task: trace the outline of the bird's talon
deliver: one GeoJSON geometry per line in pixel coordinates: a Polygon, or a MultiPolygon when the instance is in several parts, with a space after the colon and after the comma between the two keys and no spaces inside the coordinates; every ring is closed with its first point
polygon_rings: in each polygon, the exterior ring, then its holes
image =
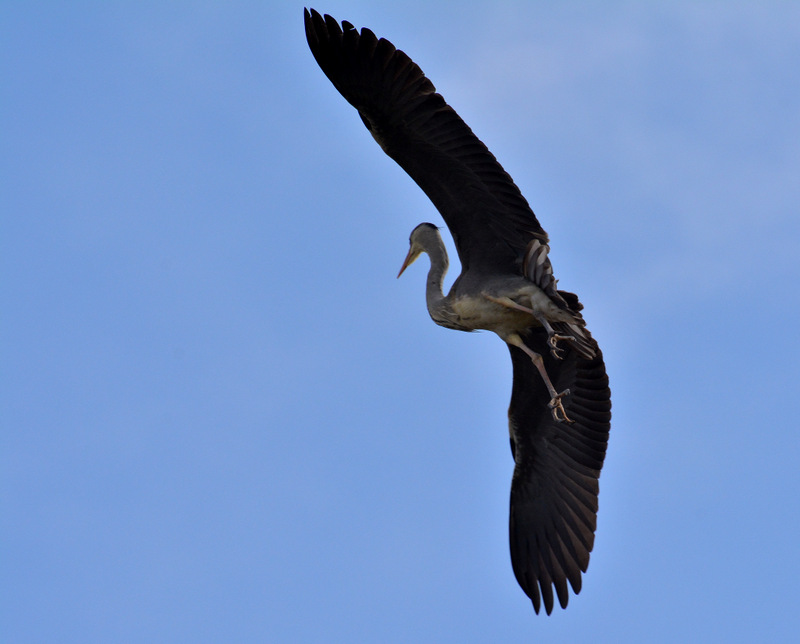
{"type": "Polygon", "coordinates": [[[551,355],[555,358],[559,360],[563,360],[563,354],[564,350],[558,346],[558,341],[562,340],[569,341],[573,341],[576,339],[572,336],[564,336],[554,333],[548,337],[548,343],[551,348],[551,355]]]}
{"type": "Polygon", "coordinates": [[[550,352],[553,358],[560,360],[563,360],[563,349],[558,346],[556,341],[551,337],[548,342],[550,346],[550,352]]]}
{"type": "Polygon", "coordinates": [[[563,422],[571,423],[575,422],[568,417],[562,403],[562,398],[570,393],[570,389],[567,389],[553,397],[547,406],[551,409],[551,411],[553,418],[556,422],[563,422]]]}

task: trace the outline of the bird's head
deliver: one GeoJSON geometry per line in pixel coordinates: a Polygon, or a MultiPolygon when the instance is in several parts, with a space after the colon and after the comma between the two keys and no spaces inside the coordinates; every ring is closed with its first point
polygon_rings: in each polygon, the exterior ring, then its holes
{"type": "Polygon", "coordinates": [[[409,240],[410,244],[410,249],[397,276],[399,278],[408,266],[410,266],[419,257],[421,253],[426,252],[436,244],[441,244],[441,237],[437,227],[429,223],[421,223],[411,233],[409,240]]]}

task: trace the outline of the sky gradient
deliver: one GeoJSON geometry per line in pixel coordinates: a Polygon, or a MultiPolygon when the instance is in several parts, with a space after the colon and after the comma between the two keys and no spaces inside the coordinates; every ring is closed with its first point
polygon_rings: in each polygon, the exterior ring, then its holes
{"type": "MultiPolygon", "coordinates": [[[[301,2],[111,3],[6,2],[0,9],[1,138],[0,159],[0,419],[1,641],[5,642],[710,642],[792,641],[799,631],[800,437],[788,406],[798,390],[800,239],[800,5],[781,2],[433,3],[330,0],[313,8],[370,28],[410,55],[515,179],[551,239],[551,259],[561,287],[579,294],[589,328],[605,353],[612,391],[612,430],[601,487],[596,544],[581,594],[550,616],[536,615],[513,577],[508,553],[507,512],[512,466],[505,421],[512,376],[507,349],[490,333],[463,334],[434,326],[425,309],[423,260],[395,279],[415,224],[442,221],[420,189],[382,151],[314,62],[304,40],[301,2]]],[[[450,238],[450,284],[459,271],[450,238]]]]}

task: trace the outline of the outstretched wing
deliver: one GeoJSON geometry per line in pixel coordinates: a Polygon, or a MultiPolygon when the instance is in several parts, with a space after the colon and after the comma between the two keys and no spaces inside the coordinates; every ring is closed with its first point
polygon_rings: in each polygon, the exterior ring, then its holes
{"type": "Polygon", "coordinates": [[[385,152],[399,164],[427,194],[443,217],[454,238],[463,270],[486,266],[495,274],[505,271],[519,274],[526,245],[533,236],[547,244],[547,236],[517,186],[485,146],[446,102],[416,64],[387,40],[378,38],[368,29],[357,30],[347,21],[339,25],[333,17],[305,10],[305,26],[308,43],[317,62],[336,88],[358,111],[364,123],[385,152]]]}
{"type": "Polygon", "coordinates": [[[538,328],[525,339],[528,346],[542,355],[547,371],[557,391],[571,390],[562,400],[567,415],[574,423],[554,421],[548,407],[550,396],[530,358],[517,348],[509,345],[513,367],[513,385],[509,413],[511,445],[515,461],[510,504],[510,543],[512,564],[516,578],[538,613],[543,599],[546,611],[550,615],[554,604],[553,587],[561,607],[566,607],[568,600],[568,581],[576,595],[581,590],[581,573],[586,571],[593,546],[598,506],[598,480],[605,456],[610,428],[610,392],[602,355],[595,343],[596,355],[591,359],[582,358],[573,348],[567,348],[563,361],[553,358],[549,353],[546,333],[538,328]]]}

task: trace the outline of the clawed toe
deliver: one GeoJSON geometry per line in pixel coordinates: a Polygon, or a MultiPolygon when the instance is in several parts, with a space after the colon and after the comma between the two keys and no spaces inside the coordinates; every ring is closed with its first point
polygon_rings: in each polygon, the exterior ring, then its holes
{"type": "Polygon", "coordinates": [[[548,343],[551,349],[551,355],[555,358],[561,360],[563,359],[563,354],[564,350],[558,346],[558,341],[561,340],[574,341],[574,336],[566,336],[560,335],[553,333],[548,338],[548,343]]]}
{"type": "Polygon", "coordinates": [[[571,423],[575,422],[567,416],[561,399],[570,393],[570,389],[568,389],[552,397],[548,405],[551,411],[554,420],[558,422],[563,422],[571,423]]]}
{"type": "Polygon", "coordinates": [[[550,350],[552,357],[559,360],[563,360],[564,356],[563,357],[564,350],[557,346],[556,342],[550,342],[551,349],[550,350]]]}

